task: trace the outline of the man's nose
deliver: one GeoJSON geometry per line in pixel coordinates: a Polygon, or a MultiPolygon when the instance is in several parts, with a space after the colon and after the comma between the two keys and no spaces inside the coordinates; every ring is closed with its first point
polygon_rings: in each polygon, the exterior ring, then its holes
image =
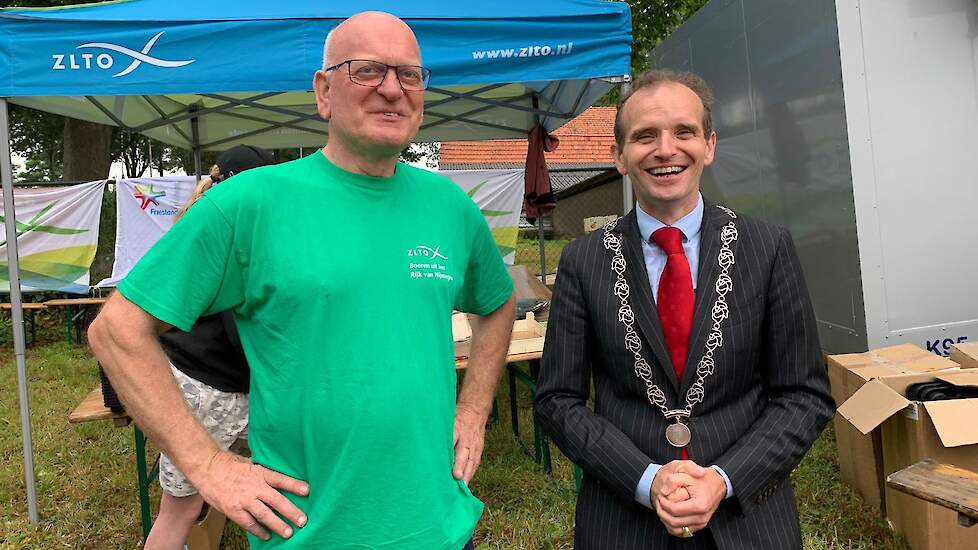
{"type": "Polygon", "coordinates": [[[390,101],[396,100],[397,99],[404,94],[404,92],[394,67],[389,67],[386,75],[381,84],[377,89],[378,93],[380,94],[390,101]]]}
{"type": "Polygon", "coordinates": [[[655,154],[661,158],[670,158],[676,155],[678,152],[676,145],[676,138],[667,132],[662,132],[659,137],[655,154]]]}

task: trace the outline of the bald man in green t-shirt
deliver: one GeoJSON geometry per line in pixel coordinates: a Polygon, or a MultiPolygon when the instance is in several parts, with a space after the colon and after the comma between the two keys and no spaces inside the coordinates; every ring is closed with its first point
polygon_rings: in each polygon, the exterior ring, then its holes
{"type": "Polygon", "coordinates": [[[329,122],[329,140],[323,150],[303,159],[239,174],[232,186],[219,186],[208,192],[130,273],[89,329],[90,343],[132,417],[198,487],[203,498],[247,530],[253,546],[305,548],[379,548],[459,550],[468,543],[484,506],[466,487],[481,460],[485,425],[504,361],[515,312],[512,283],[479,208],[452,181],[396,161],[419,130],[429,71],[422,66],[418,44],[408,25],[391,15],[369,11],[344,21],[326,38],[323,69],[316,72],[313,83],[320,115],[329,122]],[[219,450],[186,408],[155,336],[170,325],[187,331],[199,316],[231,309],[252,371],[249,436],[253,462],[219,450]],[[453,309],[476,314],[471,359],[457,399],[450,317],[453,309]]]}

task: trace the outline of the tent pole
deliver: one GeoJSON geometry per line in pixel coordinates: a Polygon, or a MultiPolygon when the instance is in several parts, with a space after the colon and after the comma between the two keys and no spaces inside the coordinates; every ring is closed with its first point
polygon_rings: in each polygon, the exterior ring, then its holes
{"type": "Polygon", "coordinates": [[[35,478],[25,358],[25,340],[22,301],[20,285],[14,200],[8,112],[8,104],[6,98],[0,98],[0,178],[2,182],[9,280],[10,284],[10,297],[18,387],[24,459],[24,467],[28,506],[28,519],[33,524],[39,523],[35,478]]]}
{"type": "MultiPolygon", "coordinates": [[[[201,164],[201,155],[199,133],[199,118],[195,115],[191,117],[191,123],[194,161],[196,181],[198,184],[201,180],[202,167],[201,164]]],[[[199,108],[195,105],[190,107],[191,112],[195,113],[199,108]]]]}
{"type": "MultiPolygon", "coordinates": [[[[149,177],[152,178],[153,176],[153,153],[152,149],[151,138],[147,138],[148,157],[148,161],[149,177]]],[[[162,177],[162,171],[161,174],[162,177]]]]}
{"type": "MultiPolygon", "coordinates": [[[[630,178],[627,174],[622,176],[623,192],[623,215],[627,214],[634,208],[633,191],[632,183],[630,178]]],[[[625,80],[622,84],[621,91],[622,95],[627,94],[631,89],[631,76],[626,76],[625,80]]]]}
{"type": "Polygon", "coordinates": [[[542,211],[540,216],[537,220],[538,224],[538,238],[541,270],[540,277],[542,283],[546,286],[546,277],[547,271],[546,267],[545,244],[545,237],[543,215],[542,211]]]}

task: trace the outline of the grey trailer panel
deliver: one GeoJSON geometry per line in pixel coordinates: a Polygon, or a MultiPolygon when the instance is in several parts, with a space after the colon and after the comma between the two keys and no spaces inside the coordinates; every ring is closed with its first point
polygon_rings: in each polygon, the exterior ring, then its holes
{"type": "Polygon", "coordinates": [[[823,347],[830,352],[863,351],[868,345],[845,108],[834,2],[830,0],[748,0],[720,1],[710,2],[651,53],[651,66],[692,71],[702,75],[715,90],[714,122],[718,133],[717,159],[704,177],[703,193],[733,208],[788,227],[795,239],[815,308],[823,347]]]}
{"type": "Polygon", "coordinates": [[[978,337],[978,300],[973,289],[978,262],[970,249],[978,236],[973,213],[978,202],[978,148],[975,134],[978,123],[978,4],[973,0],[932,0],[927,2],[865,0],[839,3],[839,32],[843,40],[842,58],[848,110],[862,262],[867,300],[867,323],[870,347],[909,341],[945,355],[951,343],[978,337]]]}

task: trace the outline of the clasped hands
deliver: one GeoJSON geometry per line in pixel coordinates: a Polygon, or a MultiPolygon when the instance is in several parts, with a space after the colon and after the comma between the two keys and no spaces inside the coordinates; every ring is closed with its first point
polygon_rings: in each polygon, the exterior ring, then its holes
{"type": "Polygon", "coordinates": [[[693,533],[704,529],[717,508],[726,495],[726,485],[722,476],[713,468],[708,467],[704,468],[689,460],[676,460],[662,466],[656,473],[650,491],[651,501],[660,519],[670,534],[678,537],[683,535],[683,527],[687,528],[693,533]]]}

